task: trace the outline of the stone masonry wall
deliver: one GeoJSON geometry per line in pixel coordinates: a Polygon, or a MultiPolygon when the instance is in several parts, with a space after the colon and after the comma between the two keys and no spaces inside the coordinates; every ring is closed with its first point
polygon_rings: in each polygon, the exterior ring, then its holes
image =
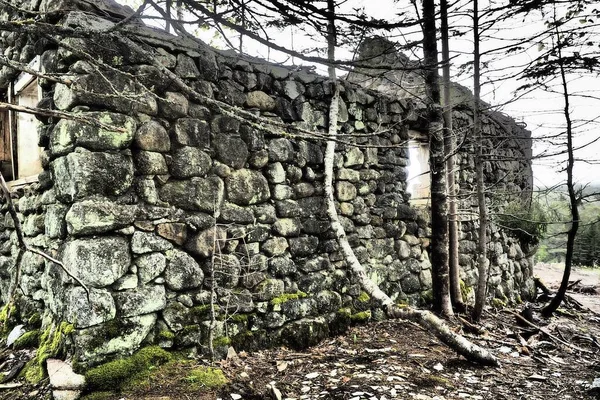
{"type": "MultiPolygon", "coordinates": [[[[323,142],[269,129],[237,117],[232,105],[258,116],[313,131],[325,131],[332,88],[325,78],[302,70],[290,69],[214,51],[197,43],[137,25],[127,26],[137,36],[90,36],[63,39],[60,46],[32,37],[3,32],[0,44],[5,54],[24,63],[38,53],[43,73],[61,73],[72,81],[69,85],[40,78],[44,97],[38,106],[70,112],[102,122],[102,126],[82,121],[41,117],[40,144],[46,149],[39,182],[14,193],[28,242],[60,259],[90,290],[90,296],[59,267],[30,253],[19,255],[11,219],[6,210],[0,238],[0,294],[7,303],[14,284],[23,320],[36,311],[43,313],[45,324],[64,320],[74,325],[72,349],[81,365],[90,365],[119,354],[130,352],[147,342],[167,347],[195,346],[204,351],[211,323],[211,294],[214,290],[215,335],[220,351],[230,343],[247,349],[281,343],[297,347],[309,345],[355,321],[383,316],[347,269],[327,221],[323,201],[323,142]],[[189,95],[150,62],[156,60],[201,95],[189,95]]],[[[409,205],[406,184],[408,130],[419,118],[410,101],[389,98],[349,83],[343,83],[340,111],[341,140],[335,162],[335,197],[349,241],[375,281],[396,300],[424,304],[431,294],[431,268],[427,253],[427,220],[409,205]]],[[[42,1],[40,6],[62,27],[106,30],[115,22],[79,11],[77,2],[42,1]],[[69,12],[55,12],[52,7],[69,4],[69,12]]],[[[0,81],[4,87],[16,74],[3,66],[0,81]]],[[[122,18],[131,11],[109,6],[111,16],[122,18]]],[[[512,251],[510,239],[505,239],[499,258],[512,251]]],[[[465,270],[465,283],[470,284],[469,271],[465,270]]],[[[516,292],[522,281],[514,278],[516,292]]]]}
{"type": "MultiPolygon", "coordinates": [[[[475,293],[467,288],[476,287],[478,274],[477,267],[477,248],[479,224],[476,191],[475,155],[477,146],[483,146],[487,158],[484,164],[485,183],[488,190],[488,204],[493,213],[501,210],[509,199],[521,198],[525,203],[530,200],[533,187],[531,160],[531,133],[506,115],[495,111],[489,105],[482,103],[482,128],[485,142],[477,143],[472,137],[471,132],[473,121],[473,95],[466,87],[451,83],[450,100],[453,106],[453,129],[460,147],[456,156],[455,178],[459,188],[459,258],[461,278],[467,289],[463,292],[473,301],[475,293]]],[[[417,115],[425,107],[426,101],[424,81],[418,64],[397,51],[393,43],[381,38],[371,38],[361,44],[360,57],[365,63],[375,66],[391,66],[396,68],[385,70],[359,68],[349,74],[348,79],[364,87],[377,90],[399,99],[413,100],[417,115]]],[[[492,222],[488,228],[488,249],[490,265],[489,291],[492,296],[502,301],[519,301],[532,295],[534,289],[532,275],[534,249],[528,243],[524,243],[492,222]]],[[[408,123],[412,129],[426,133],[426,121],[418,119],[408,123]]]]}

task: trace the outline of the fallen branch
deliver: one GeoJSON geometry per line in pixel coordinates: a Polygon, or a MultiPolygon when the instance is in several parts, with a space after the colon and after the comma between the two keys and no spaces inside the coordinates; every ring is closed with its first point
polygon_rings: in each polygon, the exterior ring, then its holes
{"type": "MultiPolygon", "coordinates": [[[[19,219],[8,187],[2,173],[0,171],[0,185],[8,206],[9,212],[14,223],[18,241],[20,248],[26,251],[29,251],[42,257],[58,265],[66,274],[77,282],[81,286],[82,286],[86,293],[89,301],[90,292],[86,285],[77,277],[68,270],[62,262],[42,251],[29,246],[24,239],[21,223],[19,219]]],[[[18,287],[18,275],[15,283],[15,287],[18,287]]]]}
{"type": "Polygon", "coordinates": [[[550,296],[553,295],[553,292],[543,283],[539,277],[534,277],[534,281],[535,287],[540,289],[541,290],[543,294],[550,296]]]}
{"type": "Polygon", "coordinates": [[[562,339],[552,334],[544,328],[540,327],[524,318],[521,315],[510,310],[505,309],[503,311],[512,315],[519,321],[522,323],[538,330],[547,336],[551,339],[561,344],[574,350],[582,352],[588,354],[594,354],[594,352],[584,349],[578,347],[569,343],[562,339]]]}
{"type": "Polygon", "coordinates": [[[0,390],[4,390],[17,388],[23,386],[23,384],[21,383],[8,383],[4,384],[0,384],[0,390]]]}
{"type": "MultiPolygon", "coordinates": [[[[334,94],[330,103],[329,112],[328,139],[324,159],[324,188],[327,214],[331,224],[331,228],[342,250],[346,262],[350,270],[354,273],[364,290],[376,301],[383,305],[388,317],[406,319],[414,321],[431,332],[444,343],[469,360],[486,365],[499,365],[498,360],[488,351],[481,347],[470,342],[464,337],[453,332],[444,321],[428,311],[416,310],[410,307],[401,308],[394,304],[391,298],[381,290],[379,286],[368,277],[364,267],[357,258],[348,240],[344,229],[337,213],[333,190],[333,177],[338,118],[339,88],[335,74],[335,68],[329,66],[329,77],[334,86],[334,94]]],[[[333,60],[333,51],[335,40],[335,28],[332,20],[330,23],[328,33],[329,57],[333,60]]]]}

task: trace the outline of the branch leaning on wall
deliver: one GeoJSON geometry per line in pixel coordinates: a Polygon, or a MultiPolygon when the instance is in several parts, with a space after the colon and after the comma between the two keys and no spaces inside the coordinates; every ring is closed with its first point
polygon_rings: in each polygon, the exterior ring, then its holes
{"type": "MultiPolygon", "coordinates": [[[[368,277],[365,267],[360,263],[351,247],[337,213],[333,191],[333,173],[336,142],[330,139],[327,144],[324,160],[324,186],[327,214],[330,220],[332,229],[344,255],[345,260],[349,268],[354,274],[363,288],[373,299],[382,304],[388,317],[407,319],[414,321],[434,334],[444,343],[469,360],[485,365],[498,365],[498,360],[487,350],[470,342],[464,337],[454,332],[439,318],[429,311],[416,310],[410,307],[401,308],[395,305],[391,298],[374,282],[368,277]]],[[[329,111],[329,136],[333,139],[337,136],[339,89],[334,66],[329,66],[329,77],[334,86],[334,95],[331,101],[329,111]]],[[[328,55],[333,59],[335,42],[335,27],[333,21],[329,21],[328,34],[328,55]]],[[[333,0],[329,0],[328,3],[331,13],[333,13],[333,0]]]]}
{"type": "MultiPolygon", "coordinates": [[[[29,246],[26,242],[24,238],[20,220],[19,220],[18,215],[13,202],[12,201],[11,193],[1,172],[0,173],[0,184],[4,198],[5,198],[7,203],[9,212],[14,223],[18,241],[19,248],[24,251],[29,251],[40,256],[57,265],[70,277],[78,283],[86,292],[88,300],[89,302],[90,293],[89,288],[77,277],[60,261],[46,253],[45,252],[29,246]]],[[[15,285],[16,288],[18,285],[19,274],[17,274],[15,285]]]]}

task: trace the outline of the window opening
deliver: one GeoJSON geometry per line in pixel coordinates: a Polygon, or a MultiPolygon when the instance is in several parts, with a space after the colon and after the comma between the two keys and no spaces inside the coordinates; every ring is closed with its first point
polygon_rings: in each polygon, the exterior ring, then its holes
{"type": "Polygon", "coordinates": [[[411,204],[416,205],[426,206],[430,204],[430,184],[429,151],[429,144],[425,135],[419,132],[411,131],[409,133],[411,138],[408,143],[409,159],[407,185],[407,192],[411,194],[411,204]]]}

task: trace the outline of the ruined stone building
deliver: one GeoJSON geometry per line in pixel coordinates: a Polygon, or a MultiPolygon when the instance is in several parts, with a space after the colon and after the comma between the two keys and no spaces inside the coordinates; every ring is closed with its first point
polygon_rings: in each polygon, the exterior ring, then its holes
{"type": "MultiPolygon", "coordinates": [[[[14,224],[4,200],[0,222],[0,291],[2,303],[14,302],[20,322],[41,314],[44,329],[66,322],[73,325],[68,346],[82,365],[89,365],[153,342],[165,347],[206,346],[210,324],[211,292],[215,292],[216,335],[219,344],[250,348],[282,343],[298,347],[310,345],[358,320],[383,317],[348,270],[325,216],[323,193],[323,141],[301,132],[325,132],[332,87],[326,78],[300,69],[284,67],[215,50],[189,38],[175,37],[134,20],[113,30],[116,23],[131,14],[131,10],[107,1],[43,0],[39,2],[40,18],[57,28],[56,42],[21,29],[1,32],[0,46],[7,59],[29,66],[38,76],[4,65],[0,71],[1,101],[55,112],[34,116],[28,112],[2,111],[1,170],[9,182],[27,244],[54,256],[91,291],[88,299],[84,287],[55,264],[31,252],[20,253],[14,224]],[[61,118],[57,112],[69,112],[72,118],[61,118]]],[[[407,179],[421,173],[409,170],[420,165],[426,172],[426,144],[418,140],[426,131],[419,102],[409,96],[378,92],[343,80],[340,111],[340,136],[334,183],[339,212],[351,245],[373,279],[396,301],[424,305],[431,296],[431,267],[428,256],[428,225],[423,206],[413,204],[427,188],[407,179]]],[[[531,190],[530,142],[528,132],[504,115],[488,113],[483,126],[499,159],[486,163],[487,179],[509,192],[531,190]]],[[[490,295],[514,301],[530,289],[532,259],[516,238],[492,226],[490,295]]],[[[461,226],[461,275],[467,297],[476,281],[475,250],[477,223],[466,213],[461,226]]],[[[474,200],[467,195],[474,185],[473,142],[461,149],[458,175],[466,209],[474,200]]],[[[472,113],[464,103],[454,112],[457,126],[468,126],[472,113]]],[[[1,20],[14,21],[28,16],[2,4],[1,20]]]]}

